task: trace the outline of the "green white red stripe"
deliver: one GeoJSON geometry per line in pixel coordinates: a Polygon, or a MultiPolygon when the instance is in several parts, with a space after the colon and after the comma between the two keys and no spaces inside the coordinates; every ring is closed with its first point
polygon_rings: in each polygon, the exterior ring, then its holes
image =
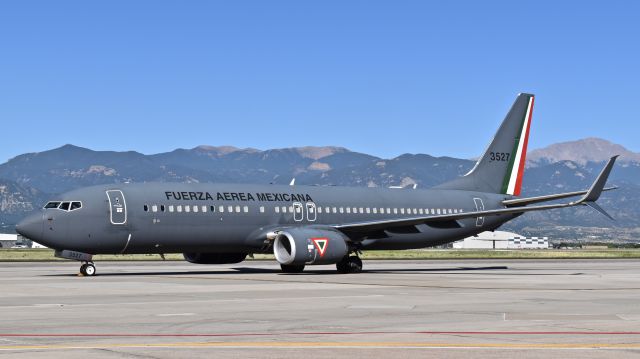
{"type": "Polygon", "coordinates": [[[506,174],[503,186],[503,193],[516,196],[520,195],[525,164],[529,133],[534,103],[534,96],[531,96],[528,103],[527,110],[523,119],[521,129],[512,153],[515,153],[509,164],[509,168],[506,174]]]}

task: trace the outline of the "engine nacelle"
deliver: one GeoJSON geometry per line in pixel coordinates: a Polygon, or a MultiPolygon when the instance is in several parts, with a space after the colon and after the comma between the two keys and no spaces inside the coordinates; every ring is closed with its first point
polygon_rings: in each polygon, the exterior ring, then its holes
{"type": "Polygon", "coordinates": [[[279,232],[275,239],[273,247],[275,258],[280,264],[289,265],[333,264],[341,260],[344,256],[348,254],[347,237],[343,234],[335,231],[309,228],[291,228],[286,230],[279,232]]]}
{"type": "Polygon", "coordinates": [[[201,264],[227,264],[238,263],[244,261],[248,253],[183,253],[184,259],[190,263],[201,264]]]}

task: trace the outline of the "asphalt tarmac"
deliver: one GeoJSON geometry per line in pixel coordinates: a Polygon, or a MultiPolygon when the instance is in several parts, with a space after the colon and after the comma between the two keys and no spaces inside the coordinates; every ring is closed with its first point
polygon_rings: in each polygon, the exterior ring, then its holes
{"type": "Polygon", "coordinates": [[[184,358],[205,357],[228,358],[403,358],[407,357],[470,358],[563,358],[640,357],[640,260],[562,260],[365,261],[365,273],[337,275],[333,266],[310,267],[303,274],[282,274],[274,262],[251,261],[238,264],[208,266],[177,262],[98,262],[96,277],[76,276],[79,265],[72,262],[44,263],[0,263],[0,358],[184,358]]]}

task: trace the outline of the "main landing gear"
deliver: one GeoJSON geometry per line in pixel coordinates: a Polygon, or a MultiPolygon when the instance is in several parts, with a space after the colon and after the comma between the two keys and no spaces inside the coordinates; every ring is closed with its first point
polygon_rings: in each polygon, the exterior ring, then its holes
{"type": "Polygon", "coordinates": [[[362,272],[362,266],[363,268],[362,260],[356,255],[346,255],[343,259],[336,264],[337,269],[338,273],[343,274],[354,273],[358,273],[362,272]]]}
{"type": "Polygon", "coordinates": [[[82,264],[80,268],[80,273],[84,276],[94,276],[96,272],[96,270],[95,266],[93,262],[87,262],[83,264],[82,264]]]}

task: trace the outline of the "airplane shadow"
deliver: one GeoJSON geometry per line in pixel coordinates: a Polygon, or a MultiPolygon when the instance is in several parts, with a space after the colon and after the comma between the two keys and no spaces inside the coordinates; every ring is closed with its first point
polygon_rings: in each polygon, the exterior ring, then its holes
{"type": "MultiPolygon", "coordinates": [[[[234,271],[224,270],[190,271],[160,271],[150,272],[146,271],[136,272],[115,272],[99,273],[99,266],[96,276],[106,277],[109,276],[148,276],[179,275],[219,275],[242,274],[263,274],[268,273],[286,276],[325,275],[336,275],[336,269],[306,269],[301,273],[284,273],[279,269],[256,268],[250,267],[238,267],[230,268],[234,271]]],[[[395,268],[368,270],[364,269],[361,273],[413,273],[417,274],[424,273],[473,271],[496,270],[508,270],[508,266],[486,266],[482,267],[460,267],[438,268],[395,268]]],[[[64,274],[47,274],[42,276],[49,277],[72,277],[78,275],[75,273],[66,273],[64,274]]]]}

